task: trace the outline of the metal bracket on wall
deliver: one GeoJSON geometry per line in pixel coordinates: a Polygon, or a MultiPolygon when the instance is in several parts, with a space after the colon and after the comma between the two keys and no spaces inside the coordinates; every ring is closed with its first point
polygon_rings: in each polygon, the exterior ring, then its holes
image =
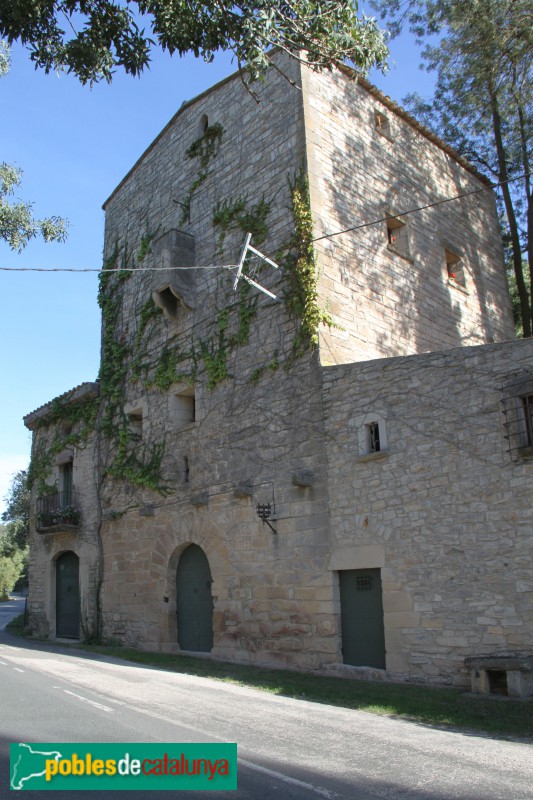
{"type": "Polygon", "coordinates": [[[266,523],[273,533],[277,535],[277,531],[268,521],[272,514],[272,507],[270,503],[263,504],[257,504],[256,509],[258,517],[262,520],[263,524],[266,523]]]}

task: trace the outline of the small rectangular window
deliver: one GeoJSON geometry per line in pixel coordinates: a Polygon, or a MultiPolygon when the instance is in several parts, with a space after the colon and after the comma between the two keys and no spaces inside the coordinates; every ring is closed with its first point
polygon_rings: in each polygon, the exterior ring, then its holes
{"type": "Polygon", "coordinates": [[[524,373],[511,379],[502,387],[503,393],[501,404],[503,415],[504,437],[511,460],[515,462],[533,459],[533,374],[524,373]]]}
{"type": "Polygon", "coordinates": [[[182,392],[176,393],[173,398],[173,409],[175,425],[178,430],[196,421],[196,402],[193,387],[182,392]]]}
{"type": "Polygon", "coordinates": [[[142,409],[138,408],[133,410],[127,414],[130,431],[133,435],[139,438],[142,438],[143,428],[143,420],[142,409]]]}
{"type": "Polygon", "coordinates": [[[366,575],[358,575],[356,578],[356,589],[359,591],[371,591],[372,587],[372,577],[371,573],[366,575]]]}
{"type": "Polygon", "coordinates": [[[388,117],[382,112],[376,109],[374,112],[374,121],[375,129],[381,134],[387,138],[392,140],[391,132],[390,121],[388,117]]]}
{"type": "Polygon", "coordinates": [[[387,221],[387,232],[388,248],[409,259],[410,253],[408,231],[407,225],[398,218],[390,217],[387,221]]]}
{"type": "Polygon", "coordinates": [[[363,462],[386,458],[389,452],[386,420],[383,415],[379,413],[369,412],[356,421],[358,445],[358,449],[357,462],[363,462]]]}
{"type": "Polygon", "coordinates": [[[464,288],[466,284],[464,265],[461,256],[445,248],[445,255],[448,280],[464,288]]]}

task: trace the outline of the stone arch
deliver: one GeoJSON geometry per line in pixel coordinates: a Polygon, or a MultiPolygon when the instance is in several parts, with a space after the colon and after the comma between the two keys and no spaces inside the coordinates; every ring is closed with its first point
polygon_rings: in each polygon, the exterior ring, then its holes
{"type": "Polygon", "coordinates": [[[198,131],[200,136],[203,136],[206,132],[209,126],[209,122],[208,115],[204,113],[204,114],[201,115],[198,126],[198,131]]]}
{"type": "MultiPolygon", "coordinates": [[[[174,548],[168,560],[166,573],[164,601],[165,607],[161,620],[160,631],[162,649],[166,650],[175,651],[179,651],[178,641],[177,608],[177,583],[176,583],[178,564],[182,555],[191,545],[200,546],[196,543],[188,539],[174,548]]],[[[206,552],[206,548],[203,546],[201,547],[211,565],[211,560],[206,552]]]]}
{"type": "Polygon", "coordinates": [[[203,520],[203,514],[192,508],[172,520],[172,528],[167,530],[159,539],[157,549],[157,557],[163,559],[167,566],[163,568],[163,590],[161,600],[159,623],[159,637],[160,649],[164,652],[179,652],[177,625],[176,574],[179,561],[185,549],[192,544],[198,545],[205,552],[211,569],[214,612],[214,629],[215,647],[220,618],[226,603],[226,587],[234,568],[225,545],[224,529],[211,516],[203,520]]]}
{"type": "Polygon", "coordinates": [[[181,553],[176,572],[177,639],[181,650],[192,652],[211,652],[213,645],[213,605],[211,568],[206,553],[199,545],[190,544],[181,553]]]}

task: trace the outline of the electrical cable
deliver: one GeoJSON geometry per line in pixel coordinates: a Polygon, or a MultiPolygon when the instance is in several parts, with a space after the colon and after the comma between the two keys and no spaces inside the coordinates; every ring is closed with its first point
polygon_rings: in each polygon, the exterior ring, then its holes
{"type": "Polygon", "coordinates": [[[62,272],[85,273],[96,273],[129,272],[133,273],[146,272],[163,272],[189,270],[232,270],[238,268],[234,263],[227,265],[217,265],[177,267],[147,267],[116,269],[111,270],[99,268],[47,268],[25,267],[0,267],[0,271],[35,272],[62,272]]]}
{"type": "MultiPolygon", "coordinates": [[[[525,173],[519,176],[495,183],[473,190],[440,200],[402,212],[395,213],[372,221],[366,222],[344,229],[319,236],[312,239],[313,243],[352,232],[385,222],[391,219],[396,219],[458,200],[520,180],[531,177],[530,173],[525,173]]],[[[182,270],[233,270],[239,267],[235,264],[222,265],[193,266],[185,267],[144,267],[113,271],[146,272],[164,272],[182,270]]],[[[100,268],[86,268],[82,269],[70,268],[0,267],[0,271],[27,272],[57,272],[102,273],[107,270],[100,268]]]]}
{"type": "Polygon", "coordinates": [[[405,216],[439,206],[443,204],[457,200],[489,190],[496,188],[505,184],[511,183],[532,176],[526,172],[523,175],[473,190],[451,197],[446,198],[418,207],[402,212],[391,214],[376,220],[359,224],[355,226],[327,234],[322,235],[311,240],[312,242],[316,242],[358,230],[405,216]]]}

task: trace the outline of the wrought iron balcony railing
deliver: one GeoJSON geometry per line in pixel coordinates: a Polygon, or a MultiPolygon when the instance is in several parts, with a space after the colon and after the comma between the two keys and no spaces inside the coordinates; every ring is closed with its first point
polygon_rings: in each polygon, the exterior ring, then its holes
{"type": "Polygon", "coordinates": [[[80,523],[80,511],[75,492],[72,490],[67,492],[58,492],[40,497],[37,501],[36,512],[36,524],[37,530],[41,530],[49,528],[78,527],[80,523]]]}

